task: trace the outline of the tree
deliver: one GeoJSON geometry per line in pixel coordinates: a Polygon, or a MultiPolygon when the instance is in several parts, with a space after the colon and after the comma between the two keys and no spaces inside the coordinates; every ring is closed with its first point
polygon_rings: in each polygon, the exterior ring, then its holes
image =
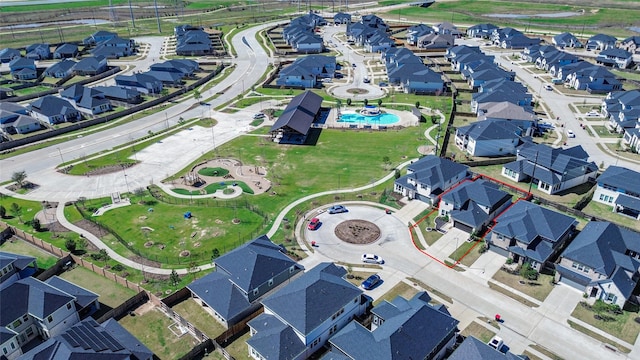
{"type": "Polygon", "coordinates": [[[416,100],[415,107],[419,109],[420,107],[420,103],[421,102],[417,101],[416,100]]]}
{"type": "Polygon", "coordinates": [[[74,239],[68,238],[65,242],[65,247],[69,252],[73,253],[76,251],[77,247],[77,245],[74,239]]]}
{"type": "Polygon", "coordinates": [[[352,102],[352,100],[351,99],[347,99],[347,106],[351,106],[352,102]]]}
{"type": "Polygon", "coordinates": [[[11,179],[14,183],[15,181],[19,187],[22,188],[27,177],[26,171],[19,171],[13,173],[11,179]]]}
{"type": "Polygon", "coordinates": [[[338,110],[340,109],[342,105],[342,101],[339,99],[337,99],[336,102],[336,106],[338,109],[338,110]]]}
{"type": "Polygon", "coordinates": [[[5,218],[6,216],[6,208],[2,205],[0,205],[0,218],[5,218]]]}
{"type": "Polygon", "coordinates": [[[381,107],[382,103],[382,99],[378,99],[377,102],[378,106],[381,107]]]}
{"type": "Polygon", "coordinates": [[[173,269],[170,275],[170,280],[173,286],[177,286],[180,282],[181,280],[178,274],[175,269],[173,269]]]}
{"type": "Polygon", "coordinates": [[[40,223],[39,219],[35,218],[31,221],[32,228],[37,232],[40,232],[42,229],[41,223],[40,223]]]}
{"type": "Polygon", "coordinates": [[[219,257],[220,256],[220,252],[218,248],[214,248],[212,251],[212,255],[214,259],[219,257]]]}
{"type": "Polygon", "coordinates": [[[193,97],[197,100],[199,101],[200,100],[202,96],[200,92],[198,91],[200,90],[194,89],[193,92],[193,97]]]}
{"type": "Polygon", "coordinates": [[[364,105],[367,106],[368,104],[368,99],[364,99],[364,105]]]}
{"type": "Polygon", "coordinates": [[[534,269],[533,269],[529,263],[525,263],[521,266],[520,271],[520,275],[524,278],[528,280],[537,280],[538,276],[538,272],[534,269]]]}
{"type": "Polygon", "coordinates": [[[399,179],[401,175],[401,174],[399,169],[395,169],[395,173],[394,175],[395,179],[399,179]]]}
{"type": "Polygon", "coordinates": [[[10,212],[14,217],[18,217],[20,222],[22,223],[21,214],[22,216],[22,207],[16,203],[12,203],[11,205],[10,212]]]}

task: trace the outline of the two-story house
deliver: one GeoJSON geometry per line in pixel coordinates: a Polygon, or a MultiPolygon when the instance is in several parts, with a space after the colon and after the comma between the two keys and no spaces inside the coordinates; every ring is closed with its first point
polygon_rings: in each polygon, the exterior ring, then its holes
{"type": "Polygon", "coordinates": [[[622,214],[638,219],[640,218],[640,173],[633,170],[617,166],[611,165],[597,178],[597,186],[593,196],[592,200],[601,203],[612,206],[614,212],[622,214]]]}
{"type": "Polygon", "coordinates": [[[496,224],[486,238],[489,248],[499,253],[506,255],[515,262],[520,264],[529,263],[533,269],[539,271],[553,262],[565,244],[572,236],[578,223],[575,218],[526,201],[520,200],[501,214],[495,220],[496,224]]]}
{"type": "Polygon", "coordinates": [[[417,199],[432,204],[436,203],[438,196],[450,188],[471,176],[467,166],[454,162],[450,160],[432,155],[427,155],[408,166],[406,175],[402,176],[395,181],[394,186],[394,191],[403,195],[410,199],[417,199]]]}
{"type": "Polygon", "coordinates": [[[52,95],[48,95],[35,100],[29,105],[30,115],[44,123],[54,125],[59,123],[76,121],[82,119],[80,112],[67,100],[52,95]]]}
{"type": "Polygon", "coordinates": [[[195,300],[218,321],[227,327],[234,325],[248,315],[257,310],[260,306],[259,300],[283,283],[289,280],[301,272],[304,268],[287,256],[283,247],[272,243],[265,234],[251,241],[216,259],[215,258],[216,271],[196,280],[187,286],[195,300]]]}
{"type": "Polygon", "coordinates": [[[625,50],[620,48],[608,48],[608,49],[601,51],[596,58],[597,63],[618,68],[625,69],[629,67],[633,60],[633,56],[631,52],[625,50]]]}
{"type": "Polygon", "coordinates": [[[21,279],[26,278],[34,274],[38,269],[36,258],[29,256],[0,251],[0,289],[4,288],[21,279]]]}
{"type": "Polygon", "coordinates": [[[281,359],[304,360],[323,347],[329,338],[340,330],[356,317],[360,317],[370,305],[371,299],[363,294],[361,290],[343,278],[347,273],[344,268],[331,263],[321,263],[263,300],[264,313],[248,322],[251,337],[247,342],[250,357],[257,360],[268,359],[281,359]]]}

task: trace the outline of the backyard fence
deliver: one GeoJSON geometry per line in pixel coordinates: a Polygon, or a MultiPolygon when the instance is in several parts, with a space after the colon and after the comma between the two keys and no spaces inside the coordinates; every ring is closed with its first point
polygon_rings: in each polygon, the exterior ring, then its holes
{"type": "Polygon", "coordinates": [[[73,261],[71,255],[68,255],[59,259],[55,264],[38,275],[37,278],[39,280],[44,281],[55,275],[59,275],[67,269],[73,261]]]}
{"type": "MultiPolygon", "coordinates": [[[[451,113],[448,120],[446,128],[447,130],[451,128],[454,122],[455,116],[457,109],[456,99],[457,95],[457,90],[452,93],[452,108],[451,113]]],[[[446,130],[444,135],[441,149],[439,155],[437,152],[437,148],[438,144],[436,144],[436,155],[441,157],[446,156],[446,152],[451,132],[446,130]]]]}
{"type": "Polygon", "coordinates": [[[111,318],[117,321],[121,319],[125,315],[129,314],[132,310],[138,307],[149,300],[149,294],[144,290],[140,291],[140,292],[128,299],[117,307],[110,310],[105,313],[99,318],[96,320],[98,323],[102,323],[111,318]]]}

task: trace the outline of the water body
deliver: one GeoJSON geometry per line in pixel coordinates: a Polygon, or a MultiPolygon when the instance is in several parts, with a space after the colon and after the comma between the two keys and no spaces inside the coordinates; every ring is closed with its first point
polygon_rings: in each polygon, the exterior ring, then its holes
{"type": "Polygon", "coordinates": [[[14,6],[35,5],[44,4],[59,3],[72,2],[76,2],[89,1],[87,0],[37,0],[17,1],[7,0],[3,0],[1,1],[0,2],[0,7],[7,6],[14,6]]]}
{"type": "Polygon", "coordinates": [[[54,25],[71,25],[76,24],[95,25],[110,24],[111,21],[100,19],[79,19],[75,20],[61,21],[42,23],[22,24],[0,27],[1,30],[10,29],[14,29],[35,28],[43,26],[54,25]]]}
{"type": "Polygon", "coordinates": [[[580,12],[561,12],[557,13],[552,13],[530,14],[513,14],[509,13],[505,14],[485,14],[484,16],[495,18],[521,19],[538,17],[541,18],[559,18],[579,16],[583,14],[580,12]]]}

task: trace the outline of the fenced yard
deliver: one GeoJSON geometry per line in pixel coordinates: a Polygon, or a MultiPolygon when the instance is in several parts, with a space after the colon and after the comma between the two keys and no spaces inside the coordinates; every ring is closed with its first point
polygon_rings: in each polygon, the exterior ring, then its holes
{"type": "Polygon", "coordinates": [[[60,277],[91,291],[99,295],[99,299],[100,303],[112,308],[116,307],[136,294],[136,292],[118,284],[87,269],[81,266],[75,266],[74,268],[61,274],[60,277]]]}

